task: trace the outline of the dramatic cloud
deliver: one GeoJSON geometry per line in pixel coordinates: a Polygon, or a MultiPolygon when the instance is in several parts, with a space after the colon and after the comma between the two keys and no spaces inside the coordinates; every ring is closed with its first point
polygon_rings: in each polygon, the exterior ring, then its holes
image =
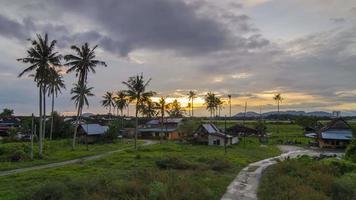
{"type": "MultiPolygon", "coordinates": [[[[285,109],[325,110],[340,109],[350,112],[356,108],[353,103],[356,85],[354,74],[356,74],[356,3],[351,0],[340,1],[330,0],[326,3],[322,0],[250,0],[246,1],[224,0],[88,0],[27,0],[0,0],[0,45],[7,48],[0,49],[0,92],[8,95],[0,98],[0,107],[13,107],[25,113],[33,112],[33,105],[26,105],[28,96],[33,99],[37,98],[33,93],[35,86],[30,84],[31,79],[17,79],[16,76],[23,67],[15,58],[23,57],[28,44],[25,39],[34,37],[36,33],[49,33],[50,38],[58,40],[58,51],[64,54],[69,52],[69,45],[86,43],[99,44],[98,57],[108,63],[108,68],[98,69],[97,74],[89,76],[89,84],[95,87],[96,96],[91,99],[91,112],[104,112],[98,103],[104,91],[122,89],[122,81],[135,74],[143,72],[145,76],[154,78],[149,88],[158,91],[160,96],[181,97],[194,88],[202,101],[204,93],[212,91],[223,97],[231,93],[233,97],[233,111],[238,112],[245,101],[249,101],[249,108],[258,110],[261,105],[266,109],[274,109],[274,103],[271,95],[277,92],[283,92],[285,109]],[[16,97],[16,102],[10,103],[16,97]]],[[[71,112],[73,108],[68,89],[58,100],[58,107],[61,112],[71,112]]],[[[66,75],[65,80],[69,89],[74,80],[73,75],[66,75]]],[[[196,113],[206,114],[202,103],[196,113]]]]}

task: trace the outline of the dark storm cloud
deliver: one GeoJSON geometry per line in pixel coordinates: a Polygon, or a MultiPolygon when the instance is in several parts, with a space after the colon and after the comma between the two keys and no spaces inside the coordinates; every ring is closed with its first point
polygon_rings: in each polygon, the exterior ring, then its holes
{"type": "Polygon", "coordinates": [[[33,30],[34,26],[33,22],[29,19],[25,20],[21,23],[14,20],[8,18],[0,14],[0,35],[10,38],[17,38],[26,39],[24,38],[28,37],[28,31],[26,30],[33,30]]]}
{"type": "Polygon", "coordinates": [[[201,54],[228,48],[234,45],[233,38],[223,25],[219,24],[216,20],[206,17],[199,16],[196,12],[197,6],[191,6],[183,1],[163,0],[152,0],[148,1],[138,0],[126,0],[118,1],[114,0],[98,1],[81,0],[77,1],[64,0],[53,2],[60,5],[63,10],[78,13],[79,17],[85,17],[95,21],[99,30],[103,30],[108,33],[101,41],[104,48],[117,52],[124,56],[128,54],[131,50],[140,48],[177,50],[185,54],[201,54]]]}

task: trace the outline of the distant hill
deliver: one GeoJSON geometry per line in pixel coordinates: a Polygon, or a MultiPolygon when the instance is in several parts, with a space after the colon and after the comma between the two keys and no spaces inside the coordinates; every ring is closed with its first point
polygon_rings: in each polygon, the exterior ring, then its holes
{"type": "MultiPolygon", "coordinates": [[[[332,117],[332,114],[327,112],[321,111],[308,112],[300,111],[296,111],[293,110],[289,111],[280,111],[280,115],[284,115],[301,116],[307,116],[324,117],[332,117]]],[[[260,117],[260,114],[255,112],[246,112],[246,116],[247,118],[260,117]]],[[[272,115],[276,115],[279,113],[276,111],[272,111],[270,112],[262,113],[262,114],[263,117],[267,117],[272,115]]],[[[240,118],[245,116],[245,114],[243,113],[239,113],[235,115],[234,116],[234,117],[238,117],[240,118]]]]}

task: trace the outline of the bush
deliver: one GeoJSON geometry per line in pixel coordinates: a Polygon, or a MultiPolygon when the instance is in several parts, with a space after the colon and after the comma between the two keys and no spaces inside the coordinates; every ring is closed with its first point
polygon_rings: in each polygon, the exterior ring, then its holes
{"type": "Polygon", "coordinates": [[[71,192],[65,183],[61,182],[53,181],[55,182],[49,182],[43,185],[34,192],[29,199],[36,200],[57,200],[72,199],[71,196],[72,198],[71,192]]]}
{"type": "Polygon", "coordinates": [[[166,158],[159,160],[156,161],[156,164],[159,168],[164,169],[178,169],[182,170],[187,169],[195,169],[197,168],[196,164],[195,164],[191,162],[178,157],[170,157],[166,158]]]}
{"type": "Polygon", "coordinates": [[[217,157],[213,158],[204,158],[199,160],[206,164],[207,164],[209,168],[215,171],[222,171],[231,168],[232,166],[229,160],[228,160],[224,158],[220,158],[217,157]]]}
{"type": "Polygon", "coordinates": [[[353,174],[346,174],[340,178],[339,178],[334,181],[333,188],[332,198],[336,200],[356,200],[356,173],[351,173],[353,174]]]}
{"type": "Polygon", "coordinates": [[[347,148],[345,155],[345,158],[351,161],[356,163],[356,141],[354,140],[347,148]]]}

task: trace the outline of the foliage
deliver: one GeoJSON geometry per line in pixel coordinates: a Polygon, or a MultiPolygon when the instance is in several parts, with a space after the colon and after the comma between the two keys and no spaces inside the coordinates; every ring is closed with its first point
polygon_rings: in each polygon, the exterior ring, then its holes
{"type": "Polygon", "coordinates": [[[184,120],[182,124],[178,126],[178,132],[186,136],[187,137],[191,136],[195,133],[194,132],[197,128],[199,125],[201,123],[193,120],[184,120]]]}
{"type": "Polygon", "coordinates": [[[180,103],[175,99],[172,103],[168,104],[168,106],[167,113],[168,113],[170,117],[183,117],[184,112],[185,112],[183,108],[182,108],[180,103]]]}
{"type": "Polygon", "coordinates": [[[352,141],[348,146],[345,153],[345,157],[349,160],[350,160],[356,163],[356,129],[354,126],[352,130],[353,132],[353,139],[352,141]]]}
{"type": "Polygon", "coordinates": [[[9,118],[13,116],[14,112],[14,110],[6,108],[4,108],[2,112],[0,114],[0,118],[9,118]]]}
{"type": "Polygon", "coordinates": [[[108,131],[104,134],[104,141],[107,142],[113,142],[118,138],[120,126],[118,121],[112,121],[109,126],[109,127],[108,131]]]}
{"type": "Polygon", "coordinates": [[[355,188],[355,175],[345,174],[342,172],[351,171],[356,171],[356,165],[348,165],[354,167],[347,170],[343,169],[338,168],[345,165],[344,161],[337,160],[327,161],[322,160],[320,161],[314,160],[306,156],[298,159],[289,160],[278,163],[268,168],[263,174],[260,185],[258,189],[258,197],[263,200],[276,199],[314,199],[318,200],[325,199],[353,199],[355,191],[348,188],[355,188]],[[335,162],[341,162],[338,164],[335,162]]]}
{"type": "Polygon", "coordinates": [[[157,160],[156,163],[157,166],[162,169],[178,169],[182,170],[187,169],[196,169],[197,167],[195,164],[188,161],[179,157],[167,157],[169,158],[160,159],[162,160],[157,160]]]}
{"type": "MultiPolygon", "coordinates": [[[[140,147],[139,156],[136,150],[129,150],[112,154],[104,158],[91,161],[85,161],[79,164],[74,164],[54,169],[49,169],[26,172],[20,176],[14,176],[0,177],[0,199],[23,199],[27,196],[32,196],[33,192],[38,190],[41,185],[54,181],[64,182],[69,188],[73,188],[73,194],[78,195],[71,199],[91,198],[104,199],[156,199],[154,198],[175,200],[182,199],[220,199],[227,187],[241,169],[249,163],[279,154],[278,149],[273,146],[266,145],[265,147],[261,147],[258,141],[249,137],[246,146],[234,145],[228,148],[228,152],[225,156],[223,148],[202,145],[179,144],[170,142],[142,147],[140,147]],[[172,157],[177,157],[182,160],[192,163],[199,168],[193,169],[161,169],[156,165],[156,161],[172,157]],[[211,168],[219,169],[213,163],[223,163],[218,166],[225,166],[224,161],[212,160],[213,158],[226,160],[230,163],[230,167],[217,171],[211,168]],[[77,184],[71,184],[71,181],[80,182],[77,184]],[[83,187],[77,187],[74,185],[83,185],[83,187]],[[22,187],[24,185],[29,187],[22,187]]],[[[82,152],[79,145],[77,151],[69,151],[70,147],[67,143],[67,154],[81,152],[89,154],[97,146],[104,147],[109,146],[113,149],[120,147],[116,144],[94,145],[90,147],[90,151],[86,151],[84,145],[82,152]]],[[[48,154],[52,159],[54,153],[48,154]]],[[[52,143],[50,151],[54,145],[52,143]]]]}
{"type": "Polygon", "coordinates": [[[295,119],[295,123],[304,128],[307,127],[316,127],[318,123],[318,118],[314,117],[304,116],[299,116],[295,119]]]}

